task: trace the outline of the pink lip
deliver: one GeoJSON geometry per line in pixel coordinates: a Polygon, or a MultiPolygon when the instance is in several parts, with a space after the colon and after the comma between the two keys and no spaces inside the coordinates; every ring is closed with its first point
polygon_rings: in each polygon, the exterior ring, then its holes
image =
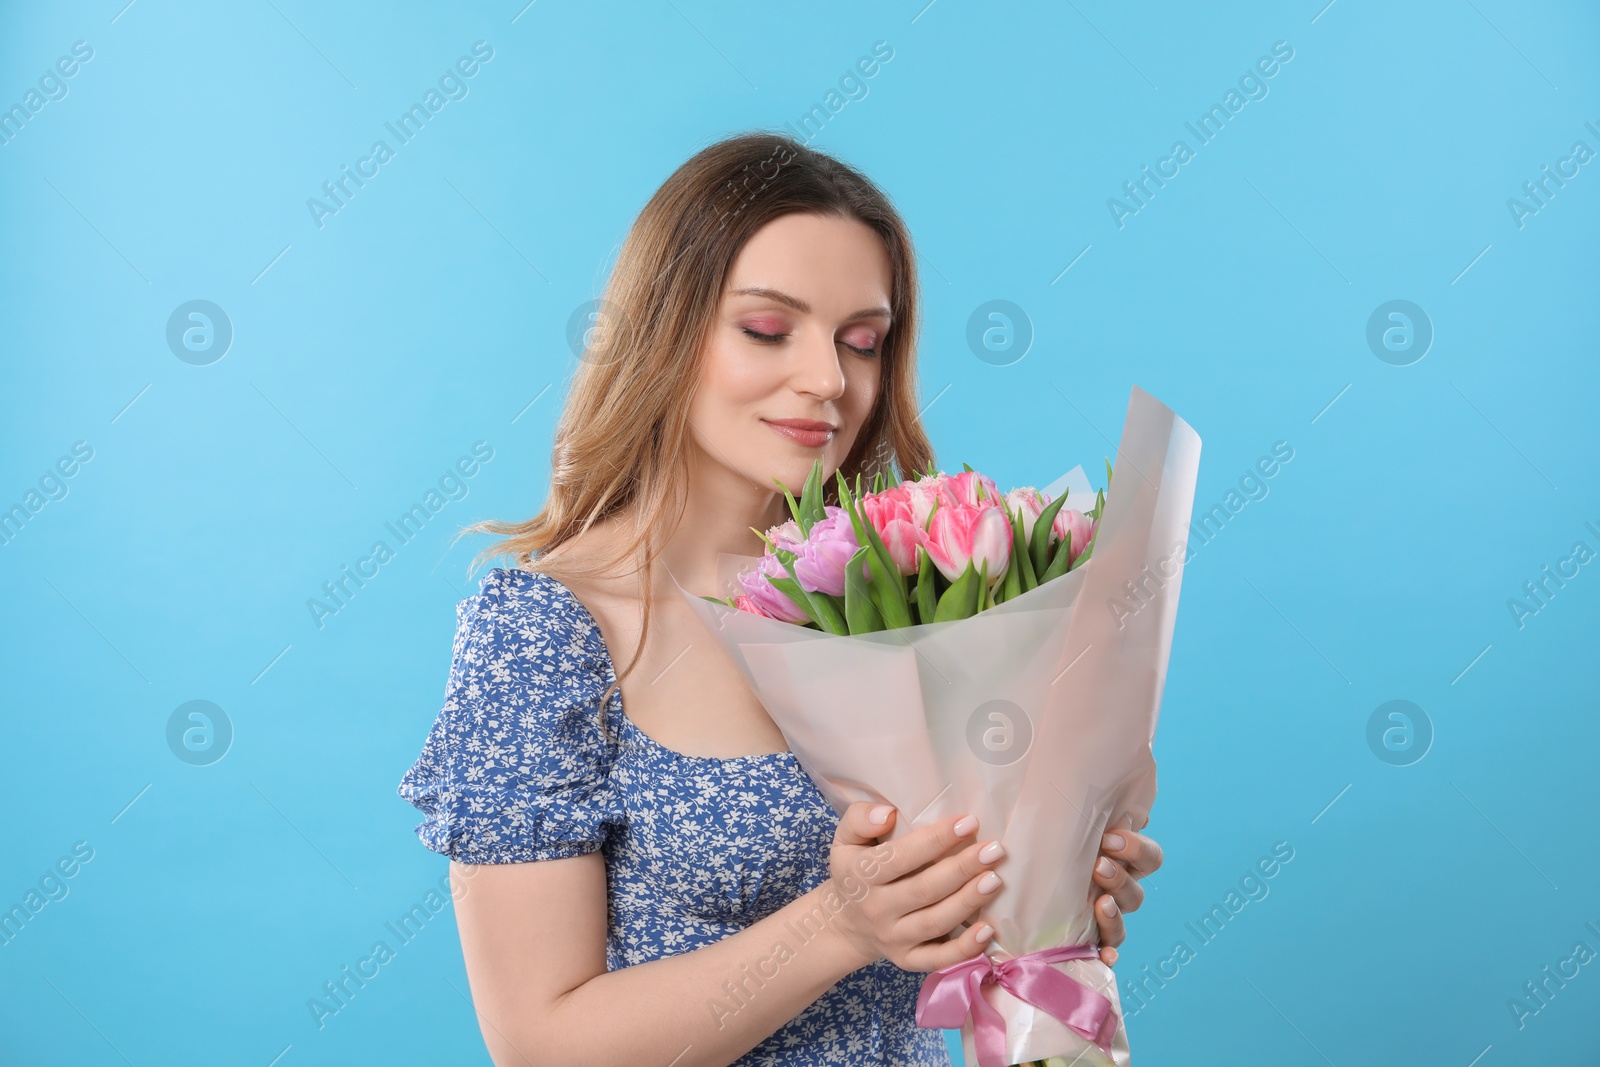
{"type": "Polygon", "coordinates": [[[816,448],[825,445],[832,438],[835,428],[830,424],[813,420],[797,419],[764,420],[763,421],[777,433],[809,448],[816,448]]]}

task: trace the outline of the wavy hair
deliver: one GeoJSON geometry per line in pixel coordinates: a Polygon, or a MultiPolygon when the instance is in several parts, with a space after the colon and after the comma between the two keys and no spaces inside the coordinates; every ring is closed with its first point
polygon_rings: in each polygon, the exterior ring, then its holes
{"type": "MultiPolygon", "coordinates": [[[[641,580],[644,609],[639,643],[627,667],[601,697],[601,709],[640,659],[648,633],[651,597],[650,565],[681,518],[687,489],[690,423],[686,417],[727,276],[746,241],[767,222],[795,212],[857,219],[880,235],[892,266],[891,325],[882,340],[880,393],[840,470],[851,481],[891,469],[914,478],[933,462],[933,451],[919,419],[914,346],[918,330],[918,291],[915,256],[908,230],[885,194],[857,170],[784,134],[752,132],[712,143],[682,164],[647,201],[624,240],[599,304],[597,328],[590,331],[555,431],[548,496],[540,512],[522,523],[486,519],[460,531],[502,536],[472,562],[509,554],[521,570],[544,571],[540,555],[578,536],[598,520],[614,515],[632,524],[627,548],[572,572],[591,577],[629,557],[641,580]]],[[[832,477],[827,480],[827,502],[838,503],[832,477]]]]}

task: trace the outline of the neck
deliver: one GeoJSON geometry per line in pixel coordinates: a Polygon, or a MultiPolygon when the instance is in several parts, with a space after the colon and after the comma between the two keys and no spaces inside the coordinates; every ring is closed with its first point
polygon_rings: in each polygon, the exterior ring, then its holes
{"type": "Polygon", "coordinates": [[[700,595],[724,596],[728,593],[718,580],[718,559],[723,552],[755,557],[767,551],[764,543],[754,530],[764,531],[789,517],[787,503],[780,492],[766,491],[717,463],[701,462],[690,466],[684,512],[676,529],[668,537],[656,562],[657,573],[653,581],[670,587],[673,580],[690,592],[700,595]]]}

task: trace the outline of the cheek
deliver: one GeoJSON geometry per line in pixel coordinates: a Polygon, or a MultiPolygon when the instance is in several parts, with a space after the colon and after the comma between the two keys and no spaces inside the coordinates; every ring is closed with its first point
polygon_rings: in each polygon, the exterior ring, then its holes
{"type": "Polygon", "coordinates": [[[707,350],[693,406],[704,411],[716,411],[724,415],[755,404],[770,396],[781,383],[781,377],[775,374],[774,365],[764,365],[761,361],[749,359],[729,345],[713,342],[707,350]]]}
{"type": "Polygon", "coordinates": [[[851,375],[847,387],[853,414],[863,422],[872,409],[882,388],[882,363],[876,360],[862,367],[858,373],[851,375]]]}
{"type": "Polygon", "coordinates": [[[845,393],[839,400],[842,415],[850,430],[848,437],[841,435],[835,438],[834,447],[839,450],[836,459],[841,461],[848,452],[854,448],[862,428],[871,414],[881,389],[881,366],[875,363],[848,373],[845,393]]]}

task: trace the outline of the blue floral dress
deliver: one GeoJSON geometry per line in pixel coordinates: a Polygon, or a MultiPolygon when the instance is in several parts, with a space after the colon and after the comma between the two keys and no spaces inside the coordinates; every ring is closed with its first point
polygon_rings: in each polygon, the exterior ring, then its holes
{"type": "MultiPolygon", "coordinates": [[[[415,832],[429,849],[468,864],[523,862],[603,851],[609,885],[608,969],[613,970],[709,945],[770,914],[827,879],[829,850],[838,818],[791,752],[725,758],[689,757],[657,744],[622,714],[620,689],[605,708],[607,733],[601,733],[599,699],[616,675],[596,620],[563,583],[537,571],[496,568],[483,577],[478,593],[457,603],[457,627],[445,700],[416,763],[404,774],[397,792],[425,815],[415,832]]],[[[950,1065],[942,1030],[916,1026],[915,1003],[923,976],[882,959],[850,974],[740,1059],[737,1065],[950,1065]]],[[[707,1012],[726,1015],[739,1007],[732,990],[707,1012]]]]}

